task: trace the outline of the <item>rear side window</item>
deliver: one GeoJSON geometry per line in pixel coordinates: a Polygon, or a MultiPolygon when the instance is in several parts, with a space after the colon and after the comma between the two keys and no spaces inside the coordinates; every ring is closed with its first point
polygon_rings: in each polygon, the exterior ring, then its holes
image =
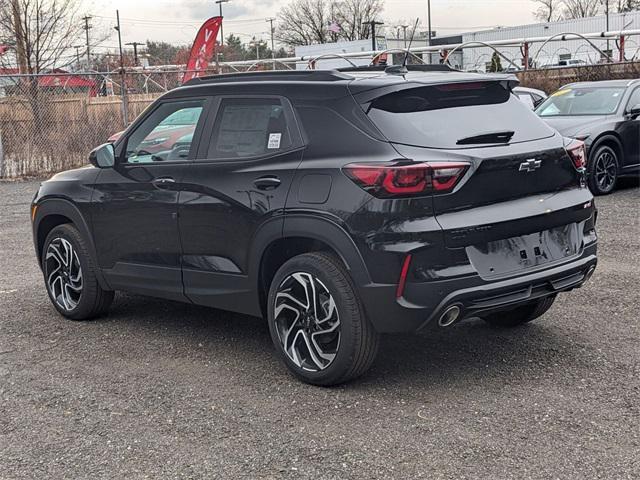
{"type": "Polygon", "coordinates": [[[291,135],[284,107],[279,99],[266,98],[262,99],[258,98],[242,99],[228,98],[222,100],[216,119],[211,142],[208,153],[208,158],[224,159],[247,158],[256,157],[279,152],[292,147],[291,135]]]}
{"type": "Polygon", "coordinates": [[[507,132],[511,143],[527,141],[553,136],[553,131],[537,118],[529,108],[499,82],[478,82],[418,87],[406,89],[381,96],[373,101],[365,108],[368,116],[391,142],[415,146],[435,148],[463,148],[473,146],[467,139],[483,138],[482,144],[486,144],[492,134],[502,134],[507,132]]]}

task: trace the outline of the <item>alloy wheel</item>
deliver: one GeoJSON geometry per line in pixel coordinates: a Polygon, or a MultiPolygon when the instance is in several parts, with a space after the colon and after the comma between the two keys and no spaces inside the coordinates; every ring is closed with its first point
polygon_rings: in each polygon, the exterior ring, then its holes
{"type": "Polygon", "coordinates": [[[79,303],[82,292],[83,282],[82,271],[78,256],[75,250],[69,241],[63,238],[58,237],[53,239],[48,246],[45,257],[45,270],[47,286],[53,299],[59,307],[66,311],[73,311],[79,303]]]}
{"type": "Polygon", "coordinates": [[[607,192],[611,190],[615,184],[617,173],[617,164],[614,156],[610,151],[605,150],[597,157],[595,165],[595,170],[594,172],[596,181],[599,188],[602,192],[607,192]]]}
{"type": "Polygon", "coordinates": [[[340,320],[338,310],[334,299],[325,285],[317,278],[307,272],[295,272],[286,277],[279,286],[275,299],[274,312],[274,322],[281,346],[289,359],[298,367],[306,371],[315,372],[321,371],[329,367],[335,358],[340,344],[340,320]]]}

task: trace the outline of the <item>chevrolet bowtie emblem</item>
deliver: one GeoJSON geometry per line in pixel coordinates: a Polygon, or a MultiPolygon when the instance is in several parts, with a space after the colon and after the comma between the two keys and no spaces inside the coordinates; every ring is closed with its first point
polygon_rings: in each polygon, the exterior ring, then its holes
{"type": "Polygon", "coordinates": [[[542,161],[543,160],[529,159],[519,165],[519,171],[524,172],[532,172],[536,170],[541,167],[542,161]]]}

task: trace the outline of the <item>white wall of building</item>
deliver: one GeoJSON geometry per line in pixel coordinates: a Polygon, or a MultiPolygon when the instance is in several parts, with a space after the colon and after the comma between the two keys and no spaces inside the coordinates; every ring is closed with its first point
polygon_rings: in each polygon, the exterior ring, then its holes
{"type": "MultiPolygon", "coordinates": [[[[549,36],[562,33],[590,33],[606,31],[606,16],[599,16],[589,18],[550,23],[541,23],[473,32],[463,34],[463,42],[478,41],[490,41],[549,36]]],[[[597,63],[600,59],[599,53],[582,40],[550,42],[540,53],[538,59],[538,66],[558,63],[560,55],[571,55],[571,58],[583,60],[588,63],[597,63]]],[[[463,68],[468,70],[473,69],[484,70],[486,63],[490,62],[492,53],[491,48],[465,48],[463,56],[463,68]]],[[[640,11],[623,14],[611,14],[609,31],[640,29],[640,11]]],[[[640,47],[640,37],[636,36],[627,39],[625,49],[627,58],[634,57],[640,47]]],[[[499,47],[500,52],[521,66],[521,55],[519,47],[499,47]]],[[[610,48],[613,52],[613,59],[618,60],[619,51],[614,40],[609,42],[610,48]]],[[[530,57],[535,57],[542,44],[531,44],[530,57]]],[[[602,50],[607,50],[607,40],[594,40],[593,42],[602,50]]],[[[504,68],[508,67],[508,62],[501,60],[504,68]]]]}

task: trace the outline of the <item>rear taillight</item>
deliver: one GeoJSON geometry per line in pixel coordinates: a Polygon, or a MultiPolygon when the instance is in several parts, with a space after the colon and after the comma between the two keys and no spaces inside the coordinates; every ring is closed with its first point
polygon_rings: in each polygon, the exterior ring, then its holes
{"type": "Polygon", "coordinates": [[[351,164],[343,168],[347,176],[362,188],[373,195],[379,198],[417,196],[433,193],[446,193],[453,190],[469,167],[470,163],[458,162],[403,163],[351,164]]]}
{"type": "Polygon", "coordinates": [[[584,142],[580,140],[573,140],[566,148],[567,151],[574,165],[577,169],[581,169],[586,167],[587,160],[586,153],[586,147],[584,142]]]}

